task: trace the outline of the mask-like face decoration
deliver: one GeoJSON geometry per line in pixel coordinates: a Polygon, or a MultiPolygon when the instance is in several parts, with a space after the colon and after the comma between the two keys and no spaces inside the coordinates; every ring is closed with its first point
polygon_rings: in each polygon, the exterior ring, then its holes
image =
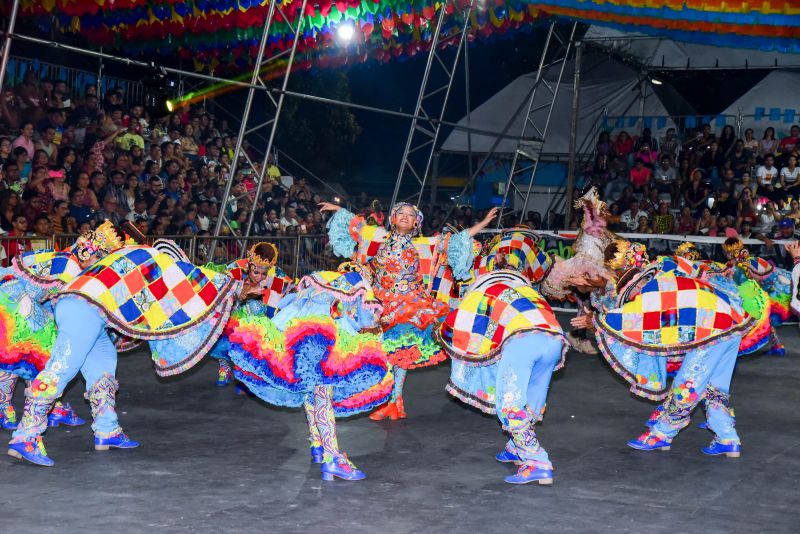
{"type": "Polygon", "coordinates": [[[124,243],[112,225],[109,221],[106,221],[96,229],[83,233],[77,240],[74,247],[74,252],[79,261],[83,264],[89,262],[93,257],[97,260],[101,259],[107,255],[112,251],[123,247],[124,243]]]}

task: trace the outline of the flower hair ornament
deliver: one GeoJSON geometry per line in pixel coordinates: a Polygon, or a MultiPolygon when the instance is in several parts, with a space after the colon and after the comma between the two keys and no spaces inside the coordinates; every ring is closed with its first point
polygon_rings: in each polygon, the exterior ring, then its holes
{"type": "Polygon", "coordinates": [[[278,256],[278,249],[274,244],[267,242],[261,242],[253,245],[247,253],[248,264],[262,267],[272,268],[277,262],[278,256]],[[269,247],[272,251],[272,258],[264,258],[255,251],[262,246],[269,247]]]}
{"type": "Polygon", "coordinates": [[[622,240],[616,240],[617,250],[613,258],[606,262],[607,267],[613,270],[625,270],[633,268],[639,268],[649,262],[649,258],[646,251],[646,246],[641,243],[622,240]]]}
{"type": "Polygon", "coordinates": [[[78,237],[75,246],[75,253],[80,261],[86,261],[93,255],[100,259],[107,255],[112,251],[123,247],[124,243],[122,237],[118,235],[117,231],[112,223],[106,220],[94,230],[88,231],[78,237]]]}
{"type": "Polygon", "coordinates": [[[675,255],[687,259],[694,261],[697,261],[703,259],[700,253],[694,244],[690,242],[684,242],[675,249],[675,255]]]}
{"type": "Polygon", "coordinates": [[[394,205],[391,211],[389,225],[390,223],[390,230],[394,230],[396,225],[396,218],[399,210],[405,207],[409,207],[413,209],[415,213],[416,221],[414,228],[411,232],[412,237],[419,234],[421,230],[423,222],[423,214],[415,205],[405,202],[401,202],[394,205]]]}
{"type": "Polygon", "coordinates": [[[739,262],[747,260],[749,257],[749,252],[745,247],[742,241],[738,238],[730,237],[723,243],[722,247],[728,257],[732,261],[739,262]]]}

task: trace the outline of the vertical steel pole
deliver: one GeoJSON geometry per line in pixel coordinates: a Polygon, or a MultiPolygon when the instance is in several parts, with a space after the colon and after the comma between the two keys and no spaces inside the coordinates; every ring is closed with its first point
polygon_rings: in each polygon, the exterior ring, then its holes
{"type": "Polygon", "coordinates": [[[579,40],[575,45],[575,60],[574,83],[572,103],[571,125],[569,143],[569,157],[566,181],[567,181],[566,194],[567,201],[565,208],[565,224],[568,229],[570,223],[573,209],[572,196],[572,192],[575,182],[576,162],[577,140],[577,129],[578,125],[580,85],[581,73],[582,44],[579,40]]]}
{"type": "Polygon", "coordinates": [[[274,15],[277,0],[270,0],[269,10],[265,22],[259,48],[254,65],[254,67],[250,82],[251,86],[248,90],[248,95],[246,100],[238,136],[236,142],[229,178],[226,183],[221,206],[221,210],[218,216],[214,232],[214,236],[219,236],[221,231],[233,180],[236,172],[240,153],[254,96],[256,89],[253,85],[258,81],[259,73],[267,43],[269,32],[274,15]]]}
{"type": "Polygon", "coordinates": [[[7,71],[10,54],[11,43],[13,38],[20,0],[14,0],[11,12],[7,31],[4,37],[4,43],[2,55],[2,60],[0,63],[0,89],[2,89],[7,71]]]}
{"type": "Polygon", "coordinates": [[[262,187],[264,178],[267,172],[267,167],[269,156],[273,145],[289,79],[292,69],[298,43],[302,28],[307,0],[303,0],[302,6],[298,12],[299,14],[296,19],[295,35],[283,80],[269,137],[262,166],[256,186],[253,208],[248,219],[245,236],[249,236],[254,219],[255,209],[262,187]]]}

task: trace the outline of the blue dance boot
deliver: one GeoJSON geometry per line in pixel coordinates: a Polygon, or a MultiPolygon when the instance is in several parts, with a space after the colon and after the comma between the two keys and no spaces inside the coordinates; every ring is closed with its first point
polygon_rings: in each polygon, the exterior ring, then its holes
{"type": "Polygon", "coordinates": [[[503,463],[513,463],[519,466],[522,462],[521,459],[515,451],[509,450],[508,444],[504,449],[504,450],[497,454],[495,456],[496,461],[503,463]]]}
{"type": "Polygon", "coordinates": [[[54,465],[54,461],[48,457],[46,450],[43,444],[41,436],[37,436],[34,441],[23,441],[9,444],[8,455],[18,459],[25,460],[34,464],[48,467],[54,465]]]}
{"type": "Polygon", "coordinates": [[[357,469],[353,463],[343,454],[335,455],[332,460],[322,464],[321,469],[322,480],[331,481],[336,477],[343,480],[354,481],[362,480],[366,478],[366,474],[357,469]]]}
{"type": "Polygon", "coordinates": [[[58,404],[58,402],[48,416],[48,427],[58,427],[59,425],[72,426],[82,426],[86,421],[79,417],[77,415],[69,403],[58,404]]]}
{"type": "Polygon", "coordinates": [[[664,412],[664,404],[659,404],[651,414],[645,424],[649,428],[653,428],[659,418],[664,412]]]}
{"type": "Polygon", "coordinates": [[[322,446],[312,446],[310,450],[311,450],[311,458],[313,463],[320,464],[324,464],[324,450],[322,446]]]}
{"type": "Polygon", "coordinates": [[[651,431],[648,431],[638,437],[637,439],[631,440],[627,443],[628,446],[637,450],[649,451],[656,450],[669,451],[671,447],[671,441],[667,438],[662,438],[651,431]]]}
{"type": "Polygon", "coordinates": [[[553,471],[551,470],[541,469],[529,464],[521,464],[516,474],[505,477],[505,482],[512,484],[526,484],[536,482],[541,485],[553,485],[553,471]]]}
{"type": "Polygon", "coordinates": [[[767,354],[769,355],[776,356],[785,356],[785,348],[782,343],[777,343],[770,348],[767,354]]]}
{"type": "Polygon", "coordinates": [[[18,425],[16,419],[16,414],[13,407],[9,405],[6,409],[0,412],[0,428],[12,430],[16,430],[18,425]]]}
{"type": "Polygon", "coordinates": [[[94,441],[94,447],[96,451],[106,451],[111,448],[128,449],[139,447],[140,443],[130,439],[123,431],[106,438],[102,438],[95,436],[94,441]]]}
{"type": "Polygon", "coordinates": [[[725,455],[726,457],[737,458],[741,456],[741,444],[727,444],[719,443],[715,438],[708,447],[702,447],[701,452],[710,456],[714,456],[725,455]]]}

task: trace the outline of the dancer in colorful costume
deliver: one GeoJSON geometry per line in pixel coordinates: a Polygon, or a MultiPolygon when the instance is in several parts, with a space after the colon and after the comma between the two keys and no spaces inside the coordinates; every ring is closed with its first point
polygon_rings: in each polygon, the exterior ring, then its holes
{"type": "MultiPolygon", "coordinates": [[[[43,250],[23,254],[13,258],[11,267],[0,269],[0,428],[17,429],[16,415],[11,401],[17,378],[29,381],[43,369],[49,357],[56,334],[51,305],[41,302],[49,292],[56,290],[83,270],[71,251],[59,252],[43,250]]],[[[54,427],[60,425],[77,426],[86,422],[77,416],[70,405],[59,401],[48,416],[48,426],[54,427]]]]}
{"type": "Polygon", "coordinates": [[[476,270],[477,276],[456,309],[449,313],[437,333],[437,339],[452,360],[451,376],[447,391],[460,400],[489,414],[495,414],[510,437],[503,451],[496,455],[497,461],[517,463],[519,467],[516,474],[505,478],[506,482],[516,484],[530,483],[553,484],[553,467],[546,451],[539,443],[533,426],[543,417],[550,379],[554,371],[562,367],[567,346],[563,332],[549,305],[531,286],[546,277],[552,264],[550,257],[536,246],[537,236],[531,232],[512,228],[497,239],[476,270]]]}
{"type": "Polygon", "coordinates": [[[126,339],[148,340],[158,375],[169,376],[184,371],[200,360],[218,338],[229,316],[239,284],[225,275],[207,271],[146,246],[125,246],[120,233],[107,221],[95,230],[81,236],[75,245],[74,253],[83,271],[51,297],[58,331],[49,360],[26,390],[25,411],[9,445],[8,455],[48,467],[54,463],[47,455],[41,437],[46,425],[46,416],[69,382],[80,372],[86,381],[86,395],[92,411],[95,450],[137,447],[138,443],[128,438],[120,426],[115,409],[115,398],[118,384],[114,377],[116,368],[116,348],[106,329],[126,339]]]}
{"type": "Polygon", "coordinates": [[[494,207],[482,221],[467,230],[452,234],[440,234],[433,237],[420,236],[424,215],[415,205],[400,202],[391,209],[389,230],[367,224],[364,218],[357,216],[335,204],[321,203],[320,210],[336,212],[328,224],[331,244],[335,254],[349,258],[354,255],[356,263],[368,265],[375,275],[375,294],[383,305],[383,313],[379,321],[384,333],[384,347],[394,368],[395,388],[390,402],[369,417],[374,420],[405,418],[403,387],[408,370],[438,364],[447,357],[433,338],[433,328],[450,310],[451,300],[457,293],[454,280],[468,280],[471,276],[475,248],[472,237],[489,224],[498,211],[494,207]]]}
{"type": "Polygon", "coordinates": [[[606,263],[613,275],[610,283],[597,289],[593,295],[595,315],[572,319],[575,326],[593,326],[601,352],[614,370],[629,383],[634,394],[653,400],[664,400],[664,411],[648,431],[627,443],[630,447],[641,450],[669,450],[672,441],[681,429],[688,425],[693,411],[702,400],[706,401],[708,427],[715,435],[710,445],[701,449],[704,454],[739,457],[741,448],[730,403],[730,383],[742,336],[752,325],[753,319],[737,309],[725,293],[717,290],[708,282],[682,275],[678,271],[662,272],[651,269],[641,271],[648,261],[644,245],[619,241],[607,247],[606,263]],[[681,355],[684,359],[671,388],[667,387],[667,354],[681,355]]]}
{"type": "MultiPolygon", "coordinates": [[[[277,311],[279,302],[293,288],[294,282],[276,265],[278,258],[278,250],[272,243],[261,242],[252,246],[245,259],[238,260],[223,268],[228,275],[242,283],[237,303],[231,319],[245,315],[273,317],[277,311]]],[[[219,360],[219,372],[216,385],[222,387],[230,383],[233,372],[228,351],[228,327],[225,332],[209,353],[210,356],[219,360]]]]}
{"type": "MultiPolygon", "coordinates": [[[[727,239],[723,244],[723,249],[728,257],[728,269],[727,273],[737,284],[741,284],[748,280],[755,280],[769,296],[769,316],[772,326],[776,328],[791,317],[790,303],[791,299],[791,274],[784,269],[779,268],[759,257],[752,257],[739,238],[733,237],[727,239]]],[[[781,356],[785,355],[785,349],[773,327],[773,344],[768,354],[781,356]]]]}
{"type": "Polygon", "coordinates": [[[232,318],[229,330],[229,353],[235,366],[235,377],[261,399],[273,405],[293,408],[303,406],[307,417],[312,461],[321,464],[322,479],[362,480],[366,476],[339,450],[336,429],[336,417],[344,417],[368,411],[386,402],[392,393],[393,377],[381,344],[381,331],[378,321],[383,308],[372,291],[368,272],[360,266],[346,263],[338,272],[326,271],[316,272],[301,279],[295,292],[288,295],[279,303],[280,311],[271,319],[264,315],[238,315],[232,318]]]}

